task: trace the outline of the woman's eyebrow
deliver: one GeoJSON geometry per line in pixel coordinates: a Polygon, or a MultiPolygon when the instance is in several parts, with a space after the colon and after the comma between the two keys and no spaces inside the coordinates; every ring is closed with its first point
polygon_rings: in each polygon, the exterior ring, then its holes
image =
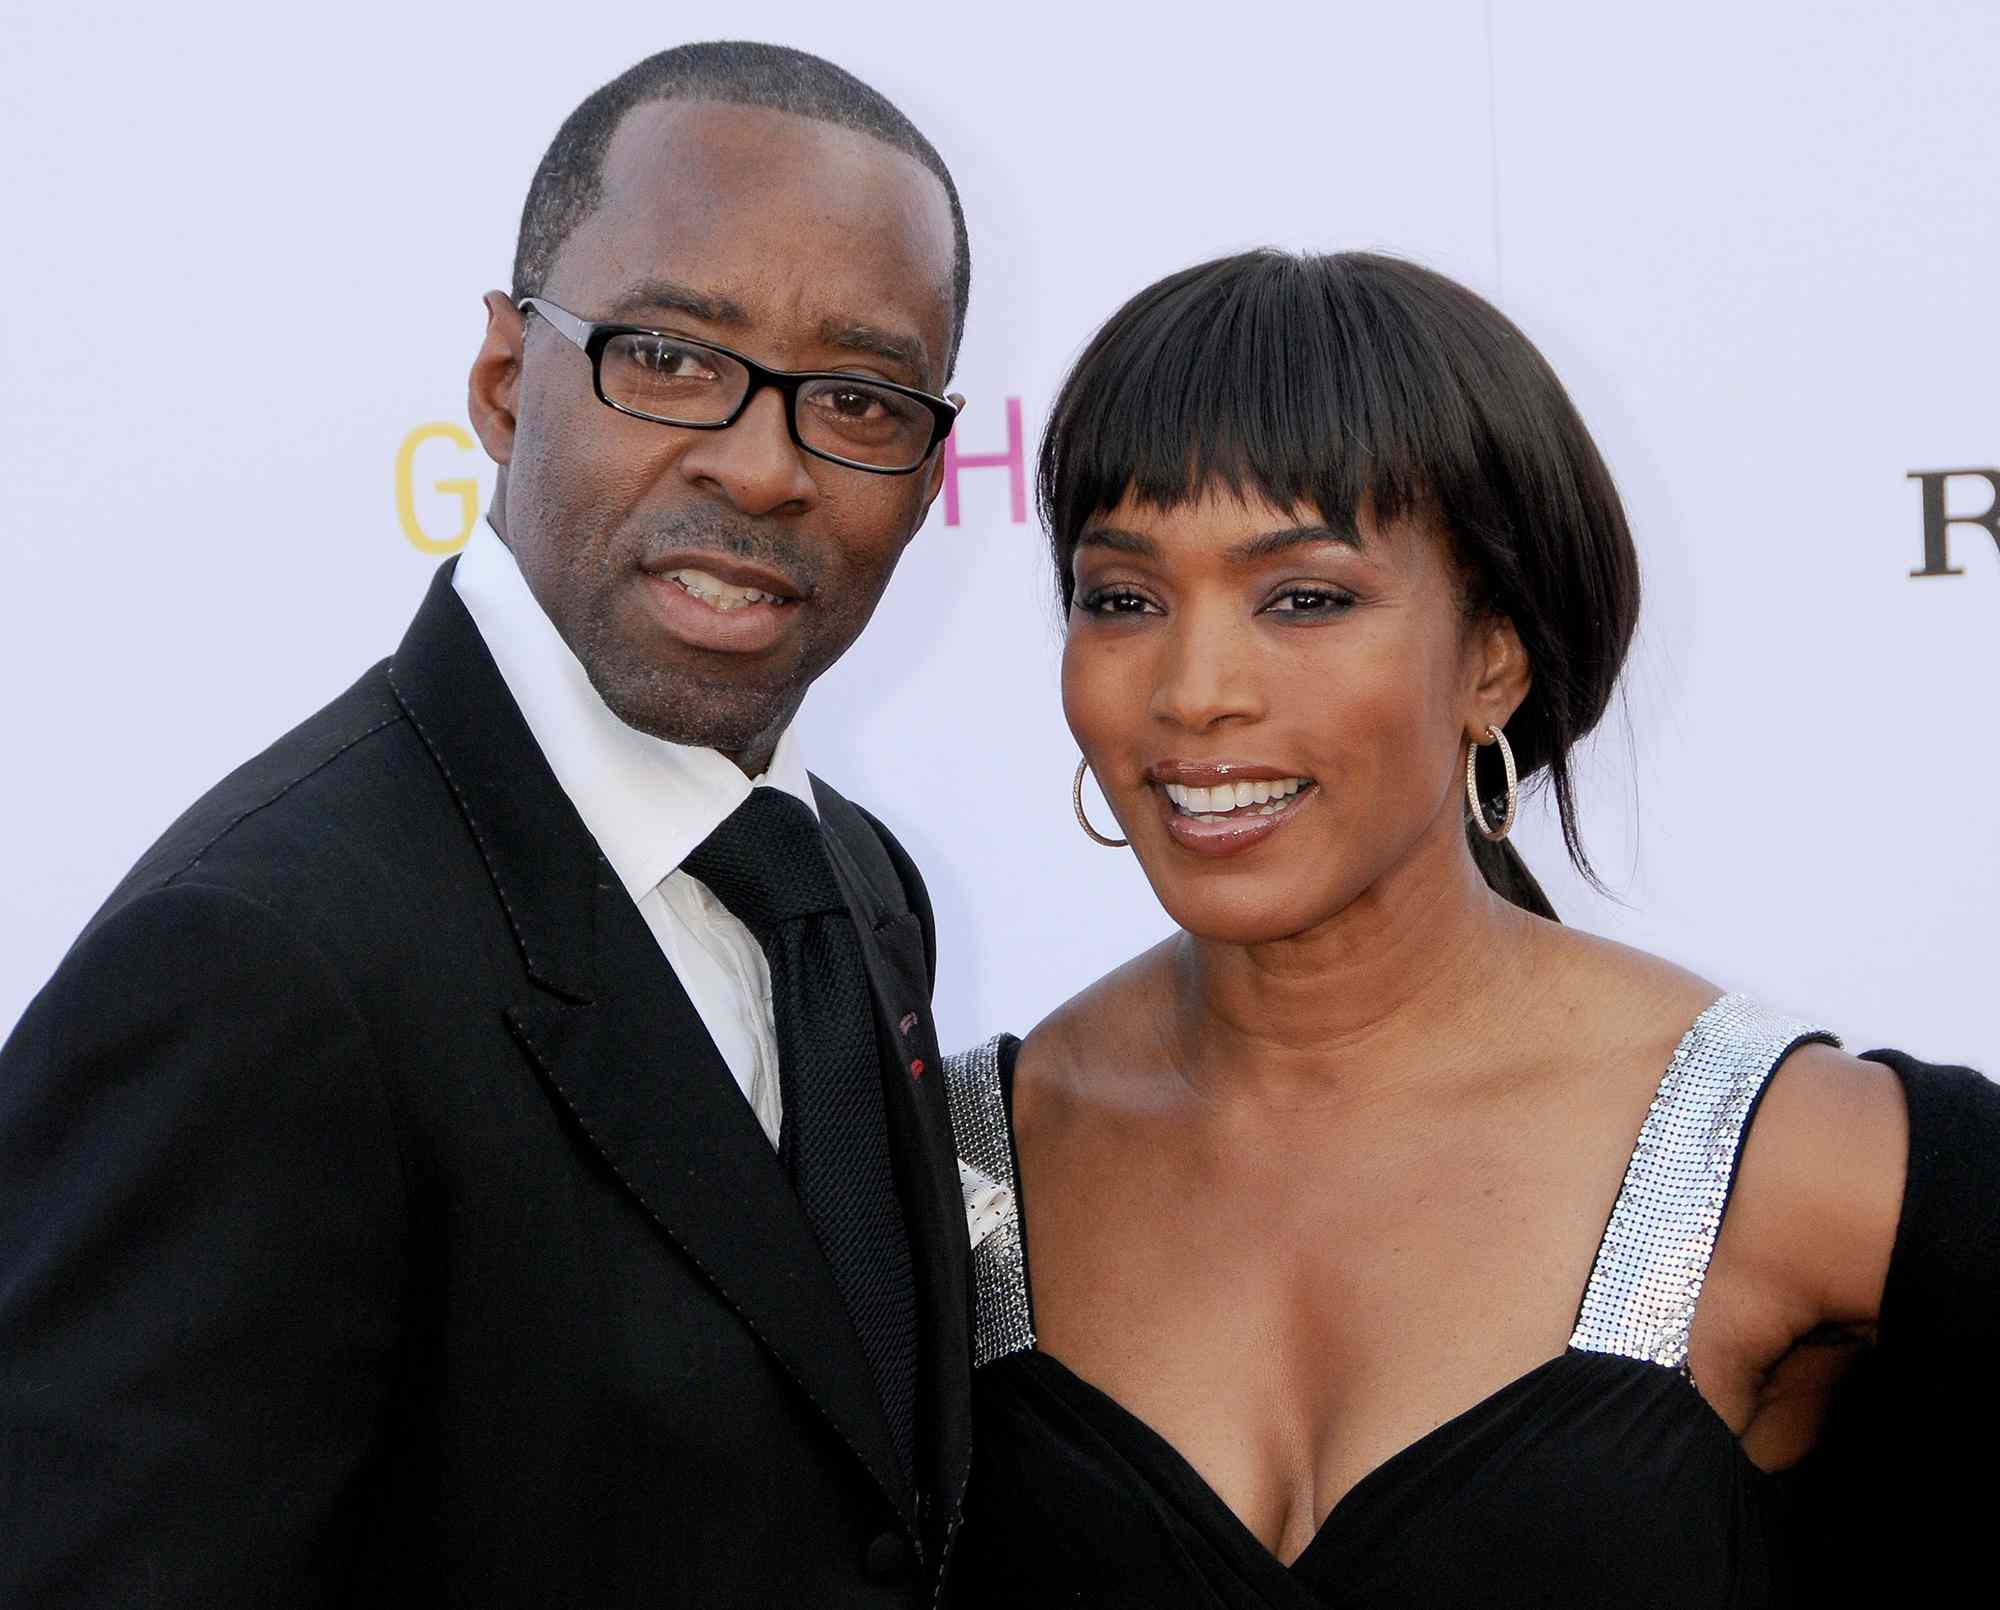
{"type": "MultiPolygon", "coordinates": [[[[1252,563],[1304,546],[1335,543],[1363,553],[1368,550],[1357,532],[1342,532],[1326,526],[1282,527],[1238,541],[1225,550],[1225,557],[1234,563],[1252,563]]],[[[1097,546],[1142,557],[1158,557],[1158,543],[1143,534],[1115,527],[1095,526],[1086,529],[1077,539],[1077,547],[1097,546]]]]}
{"type": "Polygon", "coordinates": [[[1159,551],[1158,546],[1153,540],[1138,533],[1112,527],[1095,526],[1086,529],[1077,539],[1076,547],[1098,546],[1143,557],[1156,557],[1159,551]]]}
{"type": "Polygon", "coordinates": [[[1226,556],[1234,562],[1247,563],[1263,560],[1299,547],[1329,543],[1341,544],[1358,552],[1366,552],[1366,547],[1357,532],[1339,531],[1326,526],[1281,527],[1240,541],[1226,550],[1226,556]]]}

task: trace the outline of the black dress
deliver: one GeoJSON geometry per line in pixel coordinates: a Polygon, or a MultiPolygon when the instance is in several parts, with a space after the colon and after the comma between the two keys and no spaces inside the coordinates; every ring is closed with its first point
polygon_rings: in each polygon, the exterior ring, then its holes
{"type": "MultiPolygon", "coordinates": [[[[1903,1590],[1939,1560],[1938,1539],[1890,1536],[1919,1520],[1971,1526],[1982,1489],[1952,1481],[1942,1456],[1961,1427],[1983,1437],[1997,1431],[1988,1387],[2000,1310],[2000,1091],[1966,1070],[1932,1068],[1883,1052],[1911,1094],[1912,1166],[1875,1356],[1854,1374],[1809,1466],[1777,1476],[1759,1470],[1694,1385],[1686,1366],[1687,1338],[1747,1126],[1770,1073],[1797,1044],[1831,1036],[1729,995],[1703,1013],[1676,1051],[1640,1134],[1565,1350],[1395,1454],[1345,1495],[1295,1562],[1279,1563],[1164,1438],[1049,1354],[1036,1351],[1009,1112],[1015,1040],[1004,1036],[947,1064],[979,1280],[974,1469],[949,1585],[955,1606],[1172,1606],[1198,1610],[1373,1610],[1407,1606],[1763,1607],[1789,1603],[1912,1603],[1904,1593],[1877,1600],[1890,1558],[1903,1590]],[[1889,1359],[1928,1360],[1929,1368],[1884,1371],[1889,1359]]],[[[1959,1535],[1944,1550],[1971,1558],[1973,1535],[1959,1535]]]]}

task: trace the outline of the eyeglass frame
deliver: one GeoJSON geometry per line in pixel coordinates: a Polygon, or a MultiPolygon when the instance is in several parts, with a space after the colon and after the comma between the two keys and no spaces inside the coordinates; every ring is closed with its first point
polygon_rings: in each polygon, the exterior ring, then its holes
{"type": "Polygon", "coordinates": [[[794,445],[809,456],[867,473],[892,476],[913,474],[924,468],[949,435],[964,405],[893,381],[846,371],[789,371],[772,368],[717,342],[641,325],[585,319],[541,296],[526,296],[514,304],[522,314],[534,313],[587,356],[591,365],[594,394],[603,405],[626,416],[674,428],[720,431],[737,423],[760,392],[767,387],[778,391],[783,399],[788,430],[794,445]],[[646,336],[669,342],[683,342],[717,352],[743,366],[749,379],[743,397],[725,418],[708,423],[666,419],[620,404],[605,393],[600,358],[611,341],[622,335],[646,336]],[[893,392],[927,407],[933,419],[931,440],[914,464],[900,468],[889,468],[845,458],[809,444],[799,434],[796,397],[804,383],[823,380],[858,381],[893,392]]]}

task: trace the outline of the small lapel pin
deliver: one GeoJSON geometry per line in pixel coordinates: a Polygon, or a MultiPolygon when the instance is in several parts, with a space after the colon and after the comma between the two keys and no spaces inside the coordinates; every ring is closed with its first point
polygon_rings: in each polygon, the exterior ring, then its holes
{"type": "Polygon", "coordinates": [[[918,1014],[914,1011],[905,1014],[901,1019],[898,1026],[900,1035],[907,1037],[920,1021],[918,1014]]]}

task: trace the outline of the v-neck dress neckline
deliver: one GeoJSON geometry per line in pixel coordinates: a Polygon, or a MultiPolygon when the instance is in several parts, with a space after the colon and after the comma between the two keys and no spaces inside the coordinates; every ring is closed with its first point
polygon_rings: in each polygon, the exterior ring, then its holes
{"type": "Polygon", "coordinates": [[[1830,1035],[1728,995],[1701,1014],[1675,1051],[1635,1144],[1565,1351],[1527,1370],[1382,1461],[1340,1498],[1294,1561],[1274,1556],[1174,1445],[1109,1394],[1034,1345],[1032,1300],[1011,1122],[1011,1076],[1018,1041],[1004,1036],[947,1064],[968,1203],[978,1186],[986,1210],[977,1243],[980,1367],[974,1379],[978,1453],[955,1603],[1181,1604],[1244,1610],[1323,1610],[1329,1606],[1588,1603],[1621,1606],[1766,1605],[1775,1592],[1769,1536],[1777,1491],[1686,1374],[1686,1341],[1749,1121],[1773,1070],[1796,1045],[1830,1035]]]}

